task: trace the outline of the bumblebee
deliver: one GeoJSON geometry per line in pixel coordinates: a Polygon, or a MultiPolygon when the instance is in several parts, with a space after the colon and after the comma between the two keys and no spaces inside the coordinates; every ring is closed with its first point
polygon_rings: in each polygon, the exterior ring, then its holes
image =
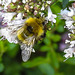
{"type": "Polygon", "coordinates": [[[33,18],[31,17],[27,19],[24,24],[17,32],[17,37],[18,39],[21,43],[22,57],[22,58],[24,62],[28,60],[31,54],[31,52],[34,52],[33,46],[35,42],[39,40],[41,38],[43,38],[41,37],[45,34],[44,25],[44,20],[39,18],[33,18]]]}

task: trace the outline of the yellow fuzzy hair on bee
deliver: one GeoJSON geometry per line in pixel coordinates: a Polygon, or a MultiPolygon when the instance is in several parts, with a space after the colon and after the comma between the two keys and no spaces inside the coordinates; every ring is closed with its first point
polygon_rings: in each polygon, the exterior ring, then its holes
{"type": "Polygon", "coordinates": [[[24,26],[20,29],[17,31],[17,35],[18,39],[24,43],[26,43],[26,42],[29,37],[33,37],[34,36],[36,40],[42,35],[43,35],[44,31],[44,27],[42,23],[41,19],[35,18],[31,18],[30,16],[30,18],[26,20],[24,26]]]}

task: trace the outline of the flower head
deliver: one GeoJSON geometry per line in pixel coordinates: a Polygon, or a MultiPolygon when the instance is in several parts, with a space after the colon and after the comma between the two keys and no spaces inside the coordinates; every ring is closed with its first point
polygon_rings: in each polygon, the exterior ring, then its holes
{"type": "Polygon", "coordinates": [[[47,15],[46,20],[56,23],[56,22],[55,18],[58,17],[54,14],[53,14],[49,6],[48,7],[48,17],[47,15]]]}
{"type": "Polygon", "coordinates": [[[67,8],[63,10],[61,10],[60,16],[61,14],[62,18],[60,18],[65,20],[65,24],[66,24],[65,28],[67,28],[71,33],[68,34],[68,35],[70,39],[71,40],[66,40],[65,44],[66,43],[69,43],[69,48],[65,49],[64,52],[66,53],[65,56],[66,58],[73,57],[74,56],[75,58],[75,5],[74,7],[75,3],[73,3],[71,8],[70,6],[68,11],[67,8]]]}
{"type": "Polygon", "coordinates": [[[68,11],[67,8],[63,10],[62,9],[60,14],[62,17],[62,19],[66,20],[65,23],[66,23],[66,27],[70,30],[75,28],[74,26],[75,22],[75,8],[71,7],[70,6],[68,11]]]}

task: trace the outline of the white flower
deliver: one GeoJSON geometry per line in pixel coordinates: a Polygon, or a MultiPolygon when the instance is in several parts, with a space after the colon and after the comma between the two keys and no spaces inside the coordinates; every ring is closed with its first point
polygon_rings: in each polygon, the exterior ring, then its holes
{"type": "Polygon", "coordinates": [[[18,43],[17,38],[16,40],[17,35],[16,37],[16,32],[13,31],[15,30],[10,29],[7,27],[8,28],[4,28],[0,30],[0,36],[2,36],[6,39],[11,43],[18,43]]]}
{"type": "Polygon", "coordinates": [[[65,53],[67,54],[64,55],[66,58],[73,57],[73,54],[75,58],[75,48],[67,48],[69,49],[65,49],[64,52],[65,53]]]}
{"type": "Polygon", "coordinates": [[[0,0],[0,4],[3,2],[0,0]]]}
{"type": "Polygon", "coordinates": [[[22,25],[24,23],[25,19],[21,19],[23,18],[23,14],[21,13],[18,14],[14,12],[11,13],[7,12],[9,13],[5,12],[0,12],[0,17],[4,18],[3,19],[2,23],[3,21],[3,23],[7,23],[8,26],[13,25],[20,25],[21,24],[22,25]],[[17,15],[17,18],[16,16],[13,20],[14,15],[17,15]]]}
{"type": "Polygon", "coordinates": [[[66,40],[65,43],[69,43],[70,41],[71,40],[66,40]]]}
{"type": "Polygon", "coordinates": [[[1,8],[0,6],[0,10],[3,10],[2,6],[1,8]]]}
{"type": "Polygon", "coordinates": [[[70,46],[68,47],[74,47],[75,45],[75,40],[71,41],[70,40],[66,40],[65,43],[70,43],[70,46]]]}
{"type": "Polygon", "coordinates": [[[16,13],[3,13],[2,16],[4,19],[3,18],[4,23],[9,23],[15,14],[16,16],[16,13]]]}
{"type": "Polygon", "coordinates": [[[72,8],[68,8],[71,10],[68,12],[68,16],[73,16],[74,14],[74,10],[72,8]]]}
{"type": "Polygon", "coordinates": [[[41,13],[41,18],[44,14],[45,13],[41,13]]]}
{"type": "MultiPolygon", "coordinates": [[[[66,25],[69,30],[72,30],[75,29],[74,23],[75,24],[75,11],[74,11],[74,8],[69,8],[69,10],[65,9],[64,10],[61,10],[61,13],[60,13],[62,17],[62,19],[65,19],[66,20],[65,23],[66,23],[66,25]],[[71,10],[69,11],[69,10],[71,10]]],[[[72,31],[73,32],[73,31],[72,31]]]]}
{"type": "Polygon", "coordinates": [[[1,3],[3,6],[4,4],[4,10],[6,10],[8,5],[9,5],[9,3],[13,2],[10,0],[2,0],[1,3]]]}
{"type": "Polygon", "coordinates": [[[44,4],[41,9],[42,10],[44,10],[45,9],[44,4]]]}
{"type": "Polygon", "coordinates": [[[52,2],[50,1],[45,1],[49,4],[52,2]]]}
{"type": "Polygon", "coordinates": [[[75,29],[75,26],[73,25],[74,21],[65,21],[66,25],[66,27],[70,30],[75,29]]]}
{"type": "Polygon", "coordinates": [[[14,3],[18,0],[12,0],[13,4],[14,3]]]}
{"type": "MultiPolygon", "coordinates": [[[[66,39],[65,43],[69,43],[70,44],[68,49],[65,49],[64,52],[66,53],[65,56],[66,58],[73,57],[73,54],[75,58],[75,41],[74,39],[73,41],[71,34],[74,35],[75,35],[75,8],[73,6],[68,9],[70,10],[67,10],[67,8],[63,10],[62,9],[60,15],[63,17],[61,19],[67,20],[65,22],[66,26],[64,27],[67,28],[71,33],[69,33],[68,35],[70,39],[72,39],[72,40],[67,40],[66,39]]],[[[73,38],[74,38],[74,37],[73,36],[73,38]]]]}
{"type": "Polygon", "coordinates": [[[24,3],[26,3],[26,1],[24,0],[21,1],[24,3]]]}
{"type": "Polygon", "coordinates": [[[74,47],[75,45],[75,40],[70,42],[70,46],[68,47],[74,47]]]}
{"type": "Polygon", "coordinates": [[[28,2],[28,0],[22,0],[23,4],[24,3],[28,2]]]}
{"type": "Polygon", "coordinates": [[[70,37],[71,33],[68,33],[68,37],[71,38],[71,35],[70,37]]]}
{"type": "Polygon", "coordinates": [[[64,19],[67,20],[65,21],[67,28],[70,30],[70,29],[75,29],[74,25],[73,24],[75,23],[75,11],[74,11],[74,8],[69,8],[69,10],[67,10],[67,8],[63,10],[62,9],[60,14],[62,16],[62,19],[64,19]],[[70,10],[70,11],[69,11],[70,10]]]}
{"type": "Polygon", "coordinates": [[[22,19],[23,18],[23,14],[21,13],[19,13],[15,19],[22,19]]]}
{"type": "Polygon", "coordinates": [[[48,21],[50,21],[56,23],[56,22],[55,18],[58,17],[54,14],[53,14],[49,6],[48,7],[48,15],[45,19],[48,21]]]}
{"type": "Polygon", "coordinates": [[[17,37],[17,33],[18,29],[20,29],[24,24],[25,20],[16,20],[18,21],[15,20],[13,21],[11,22],[13,23],[8,23],[10,24],[6,27],[0,29],[0,36],[2,36],[6,39],[11,43],[18,43],[17,37]]]}
{"type": "Polygon", "coordinates": [[[0,4],[4,5],[4,10],[6,10],[8,5],[12,2],[14,3],[18,0],[0,0],[0,4]]]}
{"type": "Polygon", "coordinates": [[[15,12],[11,13],[4,12],[0,12],[1,13],[0,16],[1,17],[3,18],[3,22],[2,20],[3,23],[7,23],[7,26],[3,28],[0,29],[0,36],[2,36],[6,39],[11,43],[18,43],[17,36],[17,30],[23,26],[25,21],[25,19],[22,19],[23,15],[24,14],[20,13],[17,15],[17,17],[16,17],[13,19],[12,19],[14,15],[16,15],[16,13],[15,12]]]}
{"type": "Polygon", "coordinates": [[[62,17],[62,19],[67,19],[67,15],[69,11],[68,12],[67,8],[63,10],[61,10],[60,14],[62,17]]]}
{"type": "Polygon", "coordinates": [[[1,28],[0,31],[0,36],[2,36],[6,39],[11,43],[18,43],[17,36],[17,32],[24,24],[25,20],[14,20],[10,22],[9,22],[7,26],[8,27],[1,28]]]}
{"type": "Polygon", "coordinates": [[[74,14],[74,10],[71,8],[70,7],[68,11],[67,8],[63,10],[62,9],[60,14],[62,17],[62,19],[64,19],[68,21],[72,21],[73,20],[72,17],[74,14]],[[70,10],[70,11],[69,12],[69,10],[70,10]]]}

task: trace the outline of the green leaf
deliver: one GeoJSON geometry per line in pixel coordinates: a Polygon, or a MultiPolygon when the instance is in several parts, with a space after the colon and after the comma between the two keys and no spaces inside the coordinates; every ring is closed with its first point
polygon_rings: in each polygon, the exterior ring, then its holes
{"type": "Polygon", "coordinates": [[[53,64],[54,68],[58,69],[59,67],[59,62],[56,54],[54,50],[52,48],[50,54],[50,55],[52,66],[53,64]]]}
{"type": "Polygon", "coordinates": [[[4,70],[4,66],[1,62],[0,64],[0,72],[1,72],[4,70]]]}
{"type": "Polygon", "coordinates": [[[47,45],[43,46],[42,46],[40,50],[43,52],[48,51],[50,50],[50,46],[45,46],[47,45]]]}
{"type": "Polygon", "coordinates": [[[5,42],[4,41],[0,41],[0,58],[6,50],[5,42]]]}
{"type": "Polygon", "coordinates": [[[61,39],[60,35],[57,34],[52,36],[52,40],[55,42],[59,42],[61,39]]]}
{"type": "MultiPolygon", "coordinates": [[[[46,45],[50,45],[51,44],[50,39],[46,38],[45,37],[44,42],[46,45]]],[[[49,35],[50,35],[50,34],[49,33],[49,35]]]]}
{"type": "Polygon", "coordinates": [[[51,36],[51,35],[50,31],[47,31],[46,34],[46,38],[50,38],[51,36]]]}
{"type": "Polygon", "coordinates": [[[75,57],[71,57],[73,58],[69,58],[63,62],[70,64],[75,65],[75,57]]]}
{"type": "Polygon", "coordinates": [[[37,66],[46,62],[47,62],[49,61],[45,58],[41,57],[38,57],[34,59],[31,61],[27,61],[29,62],[22,63],[23,67],[30,68],[37,66]]]}
{"type": "Polygon", "coordinates": [[[59,19],[61,18],[57,18],[57,21],[56,26],[57,24],[56,30],[60,33],[64,32],[65,29],[64,28],[65,22],[62,20],[59,19]]]}
{"type": "Polygon", "coordinates": [[[19,48],[19,45],[18,44],[8,43],[7,48],[8,46],[8,53],[11,57],[15,57],[18,52],[19,48]]]}
{"type": "Polygon", "coordinates": [[[63,3],[62,7],[65,8],[66,8],[67,4],[68,4],[69,0],[63,0],[62,5],[63,3]]]}
{"type": "Polygon", "coordinates": [[[57,43],[53,43],[53,45],[54,49],[58,49],[58,44],[57,43]]]}
{"type": "Polygon", "coordinates": [[[4,75],[22,75],[20,74],[21,70],[21,64],[20,66],[19,62],[14,61],[16,62],[12,61],[9,63],[6,62],[5,66],[4,75]]]}
{"type": "Polygon", "coordinates": [[[13,9],[17,8],[17,5],[14,5],[13,3],[9,3],[11,4],[9,5],[11,9],[13,9]]]}
{"type": "Polygon", "coordinates": [[[55,75],[54,72],[54,70],[50,64],[46,63],[45,63],[43,64],[42,64],[38,66],[41,71],[42,71],[44,75],[55,75]]]}
{"type": "Polygon", "coordinates": [[[59,0],[57,1],[62,2],[64,0],[59,0]]]}
{"type": "Polygon", "coordinates": [[[62,7],[61,8],[61,4],[62,3],[58,2],[57,3],[51,6],[51,9],[54,14],[56,14],[60,13],[60,11],[62,7]]]}
{"type": "Polygon", "coordinates": [[[26,73],[22,75],[43,75],[43,74],[38,67],[34,67],[36,68],[27,69],[27,68],[23,71],[26,73]]]}

